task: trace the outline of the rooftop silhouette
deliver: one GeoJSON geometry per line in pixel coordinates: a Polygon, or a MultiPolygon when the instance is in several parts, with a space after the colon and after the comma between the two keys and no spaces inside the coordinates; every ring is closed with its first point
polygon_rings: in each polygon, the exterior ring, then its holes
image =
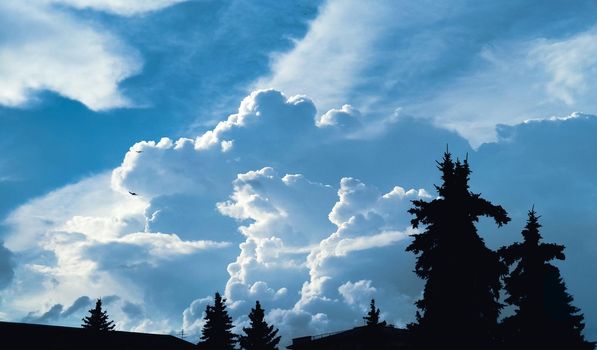
{"type": "Polygon", "coordinates": [[[75,350],[86,349],[90,350],[101,349],[126,350],[187,350],[194,349],[195,345],[171,335],[166,335],[130,332],[118,331],[100,332],[82,328],[67,327],[24,323],[0,322],[0,333],[4,345],[11,344],[13,349],[46,349],[75,350]]]}

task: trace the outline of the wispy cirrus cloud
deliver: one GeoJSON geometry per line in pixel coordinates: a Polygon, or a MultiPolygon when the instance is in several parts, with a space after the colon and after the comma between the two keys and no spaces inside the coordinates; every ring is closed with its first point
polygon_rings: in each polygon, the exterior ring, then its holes
{"type": "Polygon", "coordinates": [[[574,6],[558,1],[547,4],[534,0],[504,3],[487,2],[482,5],[466,0],[453,2],[372,1],[366,2],[332,0],[323,5],[319,16],[311,23],[309,32],[288,52],[272,57],[271,74],[256,81],[256,87],[273,87],[292,93],[307,93],[318,104],[320,115],[337,114],[333,109],[347,103],[367,117],[361,119],[366,123],[373,123],[390,116],[400,107],[401,114],[433,120],[436,125],[456,131],[468,139],[474,147],[496,139],[495,126],[499,124],[515,124],[530,118],[569,114],[576,111],[593,112],[597,107],[590,94],[596,76],[594,50],[597,40],[594,20],[588,15],[596,10],[595,2],[581,1],[574,6]]]}
{"type": "Polygon", "coordinates": [[[99,11],[103,11],[124,16],[131,16],[159,10],[189,0],[103,0],[97,1],[75,0],[36,0],[41,3],[61,5],[78,9],[89,9],[99,11]]]}

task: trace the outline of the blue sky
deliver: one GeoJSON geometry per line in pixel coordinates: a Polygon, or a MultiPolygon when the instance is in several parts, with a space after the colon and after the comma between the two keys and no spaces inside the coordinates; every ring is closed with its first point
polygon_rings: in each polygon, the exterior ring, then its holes
{"type": "Polygon", "coordinates": [[[407,253],[410,200],[435,196],[433,185],[440,180],[435,165],[447,145],[456,156],[470,155],[473,190],[504,206],[514,220],[499,230],[482,221],[479,229],[490,248],[516,241],[532,204],[542,216],[544,239],[565,244],[567,260],[559,264],[576,304],[586,314],[586,336],[597,340],[597,304],[593,297],[594,283],[585,277],[597,273],[596,254],[597,146],[597,103],[594,97],[597,79],[595,1],[333,1],[326,1],[40,0],[24,3],[10,0],[0,4],[0,199],[0,319],[78,326],[91,300],[101,296],[119,329],[166,333],[184,331],[194,340],[200,332],[203,310],[216,290],[226,294],[235,323],[242,328],[253,301],[258,298],[287,341],[296,336],[334,331],[360,324],[370,298],[375,297],[386,321],[402,326],[414,319],[414,303],[423,285],[412,273],[414,257],[407,253]]]}

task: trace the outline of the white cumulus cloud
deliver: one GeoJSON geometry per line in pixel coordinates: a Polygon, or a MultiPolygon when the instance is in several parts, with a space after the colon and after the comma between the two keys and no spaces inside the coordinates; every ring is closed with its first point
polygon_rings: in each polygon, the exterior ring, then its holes
{"type": "MultiPolygon", "coordinates": [[[[258,299],[267,311],[267,319],[281,329],[286,343],[293,337],[342,329],[362,324],[362,316],[370,298],[375,298],[387,323],[403,325],[415,317],[414,301],[420,296],[422,283],[413,273],[414,256],[404,251],[409,242],[411,200],[430,198],[428,190],[438,178],[431,153],[437,158],[450,140],[450,150],[469,151],[475,179],[481,179],[483,195],[491,199],[505,197],[516,214],[524,201],[537,196],[560,210],[561,202],[551,195],[565,191],[584,203],[595,202],[590,180],[594,172],[589,163],[569,157],[569,150],[589,160],[595,118],[581,115],[500,128],[500,142],[471,151],[457,135],[413,119],[398,118],[374,138],[330,138],[328,128],[317,128],[315,103],[303,96],[288,97],[277,90],[258,90],[243,100],[237,112],[227,117],[221,123],[197,137],[138,142],[129,149],[119,167],[52,192],[26,203],[11,213],[6,221],[5,245],[17,262],[12,280],[1,292],[3,312],[18,320],[32,311],[40,317],[57,305],[70,305],[80,296],[119,295],[120,329],[182,329],[192,337],[199,334],[202,324],[202,313],[216,290],[228,297],[229,309],[238,326],[247,323],[246,314],[258,299]],[[532,140],[542,140],[532,155],[503,152],[516,143],[528,147],[532,140]],[[564,133],[560,142],[553,142],[554,130],[570,129],[584,136],[578,139],[564,133]],[[576,169],[585,181],[560,181],[570,169],[576,169]],[[513,188],[525,188],[506,192],[498,183],[515,175],[513,188]],[[536,180],[537,170],[554,176],[543,182],[536,180]],[[559,156],[561,167],[554,167],[551,156],[559,156]],[[220,146],[227,140],[235,146],[227,150],[220,146]],[[144,310],[152,310],[152,322],[148,322],[144,310]],[[143,311],[130,305],[143,305],[143,311]]],[[[580,250],[571,246],[572,256],[580,250]]],[[[571,280],[571,289],[580,279],[571,280]]],[[[47,317],[58,313],[58,306],[47,317]]]]}
{"type": "Polygon", "coordinates": [[[371,284],[371,280],[361,280],[354,283],[349,281],[337,288],[344,299],[348,304],[354,304],[360,302],[368,302],[370,298],[376,290],[371,284]]]}
{"type": "Polygon", "coordinates": [[[412,231],[409,227],[406,210],[410,199],[429,197],[424,190],[405,190],[397,185],[386,194],[353,178],[342,178],[336,198],[330,198],[331,187],[308,181],[303,175],[279,175],[271,167],[238,175],[234,183],[234,191],[229,200],[218,205],[220,212],[249,225],[240,225],[239,229],[248,239],[240,245],[241,252],[236,261],[228,266],[230,276],[225,293],[236,310],[257,299],[275,307],[268,314],[269,318],[276,321],[286,339],[303,334],[312,334],[360,324],[361,314],[371,298],[377,294],[388,304],[387,314],[395,317],[388,322],[404,324],[408,319],[403,318],[406,310],[412,311],[414,298],[419,294],[417,288],[396,286],[396,281],[412,281],[413,277],[406,252],[396,259],[395,251],[404,249],[403,242],[412,231]],[[396,276],[388,277],[383,271],[397,263],[401,265],[396,276]],[[280,295],[282,287],[286,290],[280,295]]]}
{"type": "Polygon", "coordinates": [[[360,120],[361,113],[351,105],[345,104],[339,109],[332,109],[323,114],[316,122],[317,127],[329,127],[334,126],[349,129],[353,129],[358,128],[361,124],[360,120]]]}

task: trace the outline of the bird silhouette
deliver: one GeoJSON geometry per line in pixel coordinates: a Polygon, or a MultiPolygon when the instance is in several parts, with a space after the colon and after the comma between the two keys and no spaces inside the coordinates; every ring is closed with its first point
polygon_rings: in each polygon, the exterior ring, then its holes
{"type": "Polygon", "coordinates": [[[128,191],[128,193],[134,196],[137,196],[138,194],[134,192],[128,191]]]}
{"type": "Polygon", "coordinates": [[[142,153],[144,151],[136,150],[137,153],[142,153]]]}

